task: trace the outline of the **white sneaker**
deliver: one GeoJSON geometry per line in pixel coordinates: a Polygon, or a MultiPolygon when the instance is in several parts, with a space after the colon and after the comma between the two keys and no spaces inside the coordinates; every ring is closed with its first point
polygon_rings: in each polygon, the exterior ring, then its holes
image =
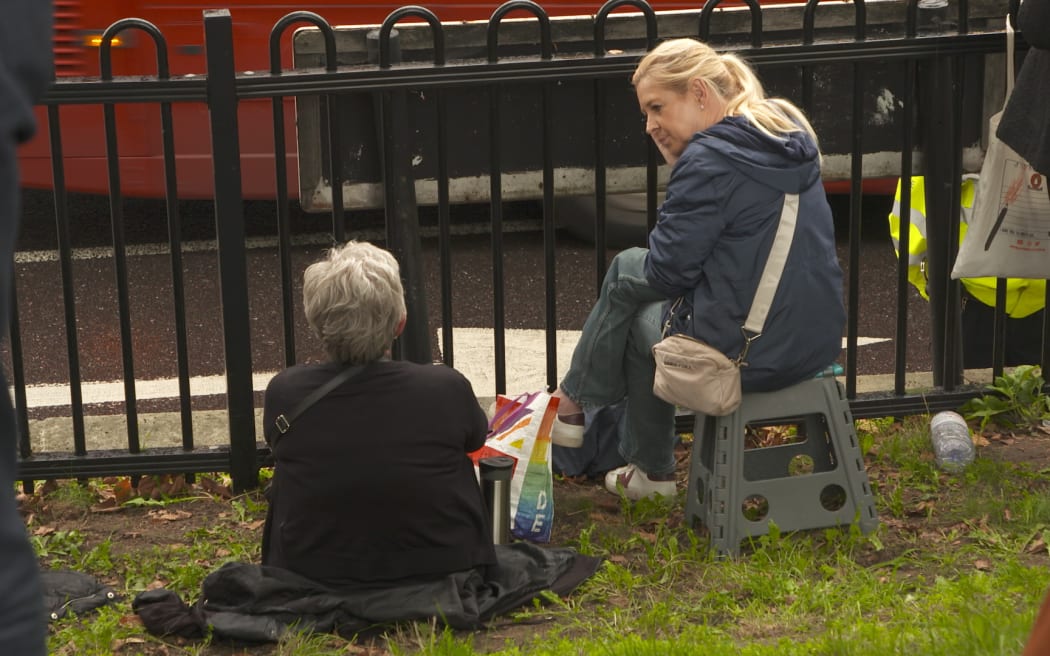
{"type": "Polygon", "coordinates": [[[646,497],[657,496],[672,497],[676,495],[677,489],[675,480],[651,480],[648,475],[634,464],[629,464],[609,471],[605,476],[605,488],[613,494],[626,496],[630,500],[636,501],[646,497]]]}

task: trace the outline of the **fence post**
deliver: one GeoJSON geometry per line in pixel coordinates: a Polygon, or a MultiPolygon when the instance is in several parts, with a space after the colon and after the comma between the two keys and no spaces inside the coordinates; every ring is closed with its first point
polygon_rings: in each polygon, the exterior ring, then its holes
{"type": "Polygon", "coordinates": [[[211,132],[214,182],[214,199],[225,356],[230,444],[230,470],[235,491],[241,491],[258,486],[258,475],[251,359],[244,212],[242,196],[232,25],[229,9],[204,10],[208,108],[211,132]]]}
{"type": "MultiPolygon", "coordinates": [[[[408,97],[405,88],[379,92],[379,110],[376,114],[383,174],[387,243],[400,264],[406,303],[407,321],[399,342],[399,358],[426,365],[432,362],[428,314],[419,229],[418,207],[415,191],[409,126],[412,120],[408,108],[408,97]]],[[[400,63],[400,47],[396,30],[391,32],[390,63],[400,63]]],[[[379,30],[367,33],[369,46],[375,44],[378,58],[379,30]]]]}
{"type": "Polygon", "coordinates": [[[951,222],[958,210],[952,205],[959,198],[955,191],[961,181],[956,178],[953,151],[956,115],[953,104],[959,96],[954,91],[955,68],[959,63],[946,56],[938,56],[927,62],[920,77],[920,87],[924,92],[923,104],[924,162],[928,255],[928,287],[931,317],[931,341],[934,384],[949,391],[962,382],[960,292],[959,283],[949,278],[958,245],[952,245],[952,236],[959,233],[952,230],[951,222]]]}

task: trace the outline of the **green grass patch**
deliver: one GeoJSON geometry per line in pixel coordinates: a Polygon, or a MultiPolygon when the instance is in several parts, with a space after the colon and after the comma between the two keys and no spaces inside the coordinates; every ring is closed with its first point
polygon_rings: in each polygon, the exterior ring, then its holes
{"type": "Polygon", "coordinates": [[[290,631],[278,643],[240,651],[227,645],[168,641],[147,635],[130,610],[130,600],[142,590],[161,584],[195,601],[203,577],[229,560],[257,562],[265,501],[258,492],[220,501],[193,494],[185,500],[163,498],[164,506],[127,507],[104,515],[108,523],[125,517],[127,526],[112,525],[105,531],[91,529],[103,515],[85,517],[94,484],[58,493],[65,515],[53,516],[41,508],[28,528],[43,567],[67,567],[88,572],[119,589],[124,599],[87,617],[62,619],[51,626],[50,651],[56,654],[190,654],[229,656],[236,654],[366,655],[649,656],[697,654],[881,656],[888,654],[1014,656],[1020,652],[1050,581],[1050,436],[1035,432],[982,447],[974,464],[959,474],[946,474],[934,466],[927,433],[928,417],[857,422],[882,525],[868,536],[852,525],[787,534],[775,528],[745,545],[740,558],[719,558],[709,551],[707,538],[684,525],[684,492],[672,502],[619,502],[576,482],[556,481],[555,501],[560,521],[575,528],[560,544],[605,559],[598,572],[568,599],[547,597],[494,621],[486,631],[456,632],[427,622],[393,627],[379,637],[355,644],[333,636],[290,631]]]}

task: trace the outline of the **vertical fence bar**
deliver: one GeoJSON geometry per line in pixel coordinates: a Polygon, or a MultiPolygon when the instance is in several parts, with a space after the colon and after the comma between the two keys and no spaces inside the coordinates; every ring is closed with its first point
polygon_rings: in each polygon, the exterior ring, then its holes
{"type": "MultiPolygon", "coordinates": [[[[908,58],[905,63],[905,82],[902,109],[902,122],[901,171],[899,181],[900,190],[898,238],[897,282],[896,298],[897,316],[895,332],[894,394],[901,395],[905,394],[907,355],[909,281],[908,277],[911,260],[910,248],[912,183],[914,136],[914,124],[916,96],[915,87],[918,62],[913,58],[908,58]]],[[[916,39],[918,20],[918,0],[908,0],[906,11],[906,39],[916,39]]]]}
{"type": "MultiPolygon", "coordinates": [[[[115,109],[113,103],[105,103],[103,107],[104,127],[106,146],[113,253],[117,292],[119,329],[121,342],[121,351],[129,453],[136,453],[140,451],[130,306],[120,167],[115,109]]],[[[102,81],[112,80],[112,40],[123,28],[124,20],[113,24],[104,32],[100,49],[100,72],[102,81]]]]}
{"type": "MultiPolygon", "coordinates": [[[[24,458],[31,454],[31,444],[29,430],[26,385],[24,369],[24,355],[21,339],[17,295],[17,284],[14,274],[10,280],[9,340],[12,362],[16,428],[18,435],[19,454],[24,458]]],[[[0,393],[7,393],[6,389],[0,391],[0,393]]]]}
{"type": "MultiPolygon", "coordinates": [[[[171,102],[160,102],[160,110],[163,160],[164,166],[165,194],[172,287],[173,317],[175,322],[176,361],[178,382],[180,420],[183,449],[190,450],[194,449],[194,433],[193,428],[186,315],[185,291],[182,252],[181,219],[178,206],[177,179],[172,110],[171,102]]],[[[165,43],[161,39],[158,43],[158,78],[170,79],[165,43]]]]}
{"type": "MultiPolygon", "coordinates": [[[[945,156],[951,146],[954,114],[951,105],[953,98],[952,90],[953,66],[949,55],[939,55],[927,61],[920,75],[920,88],[924,92],[921,115],[923,119],[926,214],[927,222],[929,308],[931,315],[931,336],[934,385],[950,390],[957,382],[952,377],[953,368],[948,361],[957,355],[946,351],[946,333],[950,326],[959,324],[959,317],[949,313],[949,297],[953,292],[948,273],[950,266],[950,224],[954,165],[945,156]]],[[[958,302],[950,305],[957,310],[958,302]]]]}
{"type": "MultiPolygon", "coordinates": [[[[847,341],[846,368],[846,394],[849,399],[856,398],[860,295],[860,253],[862,221],[863,142],[864,130],[864,65],[856,61],[852,67],[853,75],[851,113],[851,169],[848,250],[848,277],[846,337],[847,341]]],[[[855,0],[855,42],[863,42],[866,38],[866,12],[864,0],[855,0]]]]}
{"type": "Polygon", "coordinates": [[[438,203],[439,254],[442,318],[442,341],[441,345],[443,362],[450,367],[454,366],[452,304],[453,298],[450,239],[451,241],[447,121],[446,95],[443,89],[435,92],[437,119],[437,145],[438,167],[437,187],[438,203]]]}
{"type": "MultiPolygon", "coordinates": [[[[295,333],[292,262],[291,230],[289,216],[289,207],[285,133],[284,96],[275,96],[272,100],[276,200],[278,243],[278,256],[281,275],[281,296],[284,361],[286,368],[296,363],[295,333]]],[[[279,40],[276,47],[278,60],[271,59],[271,75],[280,75],[279,40]]]]}
{"type": "Polygon", "coordinates": [[[230,470],[235,490],[245,490],[258,486],[258,472],[253,397],[244,213],[242,194],[232,22],[229,10],[204,10],[208,102],[214,169],[216,227],[224,340],[230,441],[230,470]]]}
{"type": "MultiPolygon", "coordinates": [[[[401,265],[401,276],[404,284],[407,319],[400,341],[400,357],[419,364],[431,362],[430,338],[418,219],[418,208],[412,164],[412,153],[408,128],[412,120],[409,113],[407,89],[400,88],[381,93],[381,136],[385,213],[387,226],[388,244],[401,265]]],[[[378,35],[379,68],[387,68],[395,63],[400,63],[400,46],[393,25],[409,8],[404,8],[386,17],[378,35]]]]}
{"type": "Polygon", "coordinates": [[[51,151],[54,207],[56,224],[57,244],[62,284],[70,394],[71,416],[73,433],[74,453],[82,456],[86,451],[86,443],[76,312],[76,301],[73,277],[72,250],[69,221],[68,196],[66,190],[59,107],[55,105],[48,105],[48,121],[51,151]]]}
{"type": "Polygon", "coordinates": [[[953,320],[946,322],[945,343],[945,369],[946,390],[950,391],[963,381],[963,347],[961,325],[962,282],[951,278],[951,272],[958,253],[960,241],[962,157],[963,105],[968,59],[963,55],[955,55],[952,59],[952,129],[950,135],[951,158],[948,236],[948,257],[945,271],[948,287],[946,316],[953,320]]]}
{"type": "MultiPolygon", "coordinates": [[[[554,138],[555,122],[552,113],[553,83],[548,80],[541,83],[542,146],[543,224],[545,298],[546,380],[548,389],[553,390],[558,387],[557,344],[556,235],[554,184],[554,138]]],[[[546,37],[540,40],[545,44],[551,44],[549,21],[544,16],[540,21],[541,31],[546,32],[546,37]]],[[[540,54],[544,61],[552,59],[553,51],[546,49],[540,54]]]]}
{"type": "MultiPolygon", "coordinates": [[[[1007,278],[997,278],[995,292],[995,309],[993,319],[992,362],[992,371],[993,379],[1002,375],[1004,368],[1007,315],[1005,311],[1007,292],[1007,278]]],[[[976,302],[976,299],[969,299],[968,302],[976,302]]]]}
{"type": "MultiPolygon", "coordinates": [[[[292,263],[291,226],[290,228],[285,127],[284,96],[274,96],[272,100],[276,200],[278,239],[278,252],[281,275],[282,324],[284,341],[284,361],[286,367],[295,364],[296,358],[292,263]]],[[[318,14],[305,10],[284,15],[272,28],[269,41],[270,57],[270,75],[277,76],[282,74],[280,41],[285,29],[298,22],[307,22],[319,28],[324,36],[325,46],[325,70],[332,73],[337,69],[335,39],[330,25],[318,14]]]]}
{"type": "MultiPolygon", "coordinates": [[[[506,393],[506,363],[503,243],[502,184],[501,169],[502,163],[500,98],[502,94],[502,83],[494,83],[488,88],[489,108],[489,166],[491,245],[493,294],[493,327],[495,394],[506,393]]],[[[497,38],[499,24],[502,17],[498,10],[490,19],[488,26],[488,63],[495,64],[498,60],[497,38]]]]}

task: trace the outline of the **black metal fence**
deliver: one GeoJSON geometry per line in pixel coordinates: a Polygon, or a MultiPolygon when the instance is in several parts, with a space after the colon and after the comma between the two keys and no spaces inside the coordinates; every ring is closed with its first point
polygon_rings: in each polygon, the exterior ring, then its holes
{"type": "MultiPolygon", "coordinates": [[[[451,306],[449,181],[458,168],[449,105],[461,91],[481,98],[489,130],[470,145],[488,179],[496,388],[505,392],[506,376],[503,170],[506,160],[501,94],[520,84],[536,85],[538,112],[527,148],[538,154],[543,238],[544,323],[547,335],[547,385],[558,383],[555,339],[558,242],[554,214],[559,157],[558,124],[566,115],[558,95],[562,86],[575,81],[588,86],[590,106],[576,108],[590,127],[585,147],[595,202],[595,278],[605,270],[607,169],[622,158],[636,166],[639,187],[648,189],[649,222],[654,221],[660,170],[655,151],[638,128],[636,106],[611,99],[631,92],[627,80],[641,53],[666,36],[695,35],[746,57],[779,94],[789,96],[814,116],[823,144],[834,143],[848,163],[848,320],[844,364],[847,390],[857,417],[890,416],[954,407],[976,392],[963,388],[959,355],[959,285],[948,276],[958,243],[960,178],[964,170],[963,150],[979,140],[985,112],[984,58],[1006,51],[1001,18],[1008,12],[1005,2],[960,2],[939,12],[933,26],[914,0],[829,5],[813,1],[772,18],[752,0],[744,11],[721,11],[716,0],[694,13],[665,19],[640,0],[612,0],[600,8],[571,49],[556,35],[544,9],[528,0],[513,0],[497,9],[485,29],[485,46],[471,58],[448,59],[445,27],[426,9],[408,6],[391,14],[377,34],[377,63],[340,64],[335,32],[321,17],[305,11],[287,15],[272,28],[270,72],[236,72],[231,14],[223,9],[203,13],[207,76],[173,77],[167,72],[167,46],[159,29],[144,20],[126,19],[111,25],[102,39],[100,79],[58,80],[45,98],[50,140],[74,444],[73,452],[34,452],[17,302],[10,338],[10,355],[20,430],[20,477],[24,480],[134,474],[230,471],[238,488],[252,487],[266,455],[256,436],[240,151],[237,103],[252,99],[272,100],[274,152],[283,153],[290,139],[285,132],[284,97],[320,99],[323,167],[331,182],[331,234],[336,242],[346,238],[345,176],[357,174],[344,163],[347,125],[339,106],[369,97],[373,111],[366,130],[375,136],[385,213],[387,244],[402,262],[411,319],[399,356],[421,362],[433,359],[427,313],[412,310],[436,301],[441,307],[441,360],[454,365],[451,306]],[[857,394],[862,201],[872,130],[865,103],[875,68],[897,87],[895,119],[879,133],[896,155],[893,176],[919,174],[918,152],[927,184],[934,387],[919,394],[906,391],[908,320],[907,261],[901,263],[895,280],[897,321],[893,389],[873,394],[857,394]],[[131,328],[115,106],[127,103],[154,105],[160,114],[179,387],[181,448],[146,448],[140,442],[131,328]],[[118,452],[94,448],[86,429],[76,325],[77,315],[59,106],[101,105],[104,113],[110,187],[110,209],[127,426],[127,448],[118,452]],[[229,437],[229,448],[205,449],[195,446],[190,392],[172,105],[203,102],[209,115],[229,437]],[[413,131],[434,141],[441,298],[427,300],[421,281],[417,211],[411,158],[413,131]],[[146,78],[114,76],[110,62],[112,37],[132,29],[157,43],[157,74],[146,78]],[[281,61],[279,45],[290,37],[292,25],[319,27],[325,59],[320,67],[290,70],[281,61]],[[428,60],[399,63],[393,26],[409,17],[423,20],[432,45],[428,60]],[[516,9],[534,15],[532,46],[500,46],[501,20],[516,9]],[[434,122],[420,127],[405,94],[411,90],[431,97],[434,122]],[[835,65],[838,87],[822,86],[820,70],[835,65]],[[634,26],[605,33],[615,10],[618,24],[634,26]]],[[[291,232],[286,159],[274,157],[284,363],[296,361],[291,232]]],[[[1003,350],[999,339],[993,371],[1002,372],[1003,350]]],[[[906,253],[908,229],[903,226],[901,250],[906,253]]],[[[901,206],[910,206],[905,184],[901,206]]]]}

